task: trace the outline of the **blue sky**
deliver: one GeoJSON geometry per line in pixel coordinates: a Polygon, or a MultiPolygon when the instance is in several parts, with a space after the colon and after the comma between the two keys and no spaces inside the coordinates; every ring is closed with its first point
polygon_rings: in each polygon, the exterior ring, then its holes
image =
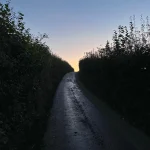
{"type": "MultiPolygon", "coordinates": [[[[26,27],[29,27],[31,29],[31,33],[36,34],[39,32],[42,33],[47,33],[50,39],[46,40],[47,44],[52,50],[53,52],[57,54],[61,57],[66,60],[78,71],[78,60],[83,56],[85,52],[95,49],[101,45],[104,45],[107,39],[110,40],[112,39],[113,30],[117,29],[118,25],[128,25],[130,20],[130,16],[135,15],[137,19],[137,23],[140,19],[141,13],[144,17],[149,16],[150,11],[149,8],[150,4],[150,0],[97,0],[11,0],[11,6],[13,6],[15,11],[20,11],[25,15],[24,20],[26,23],[26,27]]],[[[1,1],[5,3],[5,0],[1,1]]]]}

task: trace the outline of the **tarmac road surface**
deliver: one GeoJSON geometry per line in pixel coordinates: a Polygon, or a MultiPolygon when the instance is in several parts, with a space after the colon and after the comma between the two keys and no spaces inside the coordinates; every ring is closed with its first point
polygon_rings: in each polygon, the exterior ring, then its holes
{"type": "Polygon", "coordinates": [[[44,140],[45,145],[44,150],[140,150],[138,149],[145,150],[150,150],[150,147],[148,147],[143,144],[143,148],[141,148],[130,140],[130,133],[128,138],[123,132],[128,131],[122,127],[119,127],[118,122],[114,120],[112,116],[107,115],[104,111],[99,110],[83,93],[81,88],[78,85],[76,81],[76,77],[75,73],[69,73],[64,77],[59,86],[56,93],[53,106],[48,124],[47,131],[45,135],[44,140]]]}

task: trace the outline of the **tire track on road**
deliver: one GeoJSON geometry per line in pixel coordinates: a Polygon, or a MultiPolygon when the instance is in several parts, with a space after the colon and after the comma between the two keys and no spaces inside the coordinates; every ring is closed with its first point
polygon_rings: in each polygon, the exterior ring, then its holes
{"type": "Polygon", "coordinates": [[[74,98],[74,100],[73,98],[74,102],[81,113],[83,116],[85,118],[80,121],[85,125],[88,126],[89,129],[98,145],[102,147],[104,150],[105,147],[104,140],[103,136],[98,134],[100,132],[96,132],[95,129],[94,131],[95,127],[93,127],[92,123],[91,123],[89,118],[87,116],[82,106],[75,95],[74,90],[73,88],[70,88],[70,92],[71,92],[74,98]]]}

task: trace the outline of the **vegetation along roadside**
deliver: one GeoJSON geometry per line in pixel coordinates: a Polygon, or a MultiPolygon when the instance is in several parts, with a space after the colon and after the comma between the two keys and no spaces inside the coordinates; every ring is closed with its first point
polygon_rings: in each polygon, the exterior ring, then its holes
{"type": "Polygon", "coordinates": [[[52,53],[49,48],[42,40],[48,36],[45,34],[35,37],[30,33],[30,29],[26,29],[23,20],[24,15],[21,13],[15,13],[10,6],[10,1],[3,4],[0,1],[0,150],[21,150],[40,149],[41,143],[46,126],[46,122],[49,110],[52,105],[52,100],[57,87],[63,76],[67,73],[73,71],[73,69],[68,63],[52,53]]]}
{"type": "Polygon", "coordinates": [[[107,41],[105,48],[100,48],[96,51],[87,52],[83,58],[79,62],[79,69],[80,67],[79,76],[81,82],[93,93],[98,97],[102,99],[115,110],[122,115],[122,117],[136,127],[143,131],[148,135],[150,135],[150,111],[149,107],[150,103],[149,99],[150,97],[150,39],[150,26],[148,16],[145,21],[141,16],[141,31],[137,30],[135,24],[135,20],[133,16],[130,23],[129,29],[125,26],[119,26],[118,31],[114,31],[113,39],[113,43],[111,44],[107,41]]]}

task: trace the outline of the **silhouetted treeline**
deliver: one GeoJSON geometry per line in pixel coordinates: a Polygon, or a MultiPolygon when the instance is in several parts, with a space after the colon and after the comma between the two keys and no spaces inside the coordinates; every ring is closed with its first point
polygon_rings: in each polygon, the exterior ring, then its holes
{"type": "Polygon", "coordinates": [[[48,112],[52,104],[52,99],[59,83],[64,75],[68,72],[73,71],[73,69],[68,63],[52,53],[49,49],[41,40],[48,35],[44,34],[37,37],[32,36],[29,29],[25,29],[25,26],[23,20],[23,14],[21,13],[16,14],[10,6],[9,2],[5,4],[0,3],[0,150],[21,150],[40,149],[41,140],[43,136],[44,131],[46,127],[46,120],[48,112]]]}
{"type": "Polygon", "coordinates": [[[114,31],[113,39],[113,43],[111,44],[107,41],[105,48],[98,48],[97,52],[92,51],[88,53],[80,60],[79,64],[80,72],[79,70],[80,79],[92,92],[100,98],[107,102],[110,106],[121,114],[123,118],[127,120],[132,124],[145,132],[150,135],[150,108],[149,110],[150,102],[150,39],[150,28],[148,16],[145,22],[141,16],[141,31],[137,30],[134,23],[135,19],[130,22],[129,31],[126,26],[119,26],[118,31],[114,31]]]}

